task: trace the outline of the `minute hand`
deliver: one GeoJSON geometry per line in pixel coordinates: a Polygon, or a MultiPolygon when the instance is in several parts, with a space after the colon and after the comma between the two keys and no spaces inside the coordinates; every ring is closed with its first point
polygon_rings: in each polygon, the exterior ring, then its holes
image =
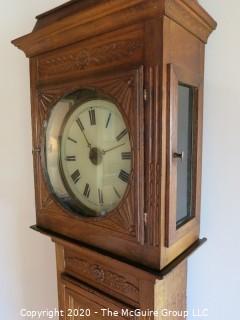
{"type": "Polygon", "coordinates": [[[118,145],[107,150],[103,150],[102,153],[104,155],[109,152],[116,149],[121,147],[121,146],[125,145],[125,143],[121,143],[123,144],[118,145]]]}
{"type": "Polygon", "coordinates": [[[91,144],[90,144],[84,131],[84,127],[80,119],[78,118],[76,121],[82,133],[87,144],[90,149],[91,149],[91,144]]]}
{"type": "Polygon", "coordinates": [[[89,148],[91,149],[91,145],[88,140],[86,134],[85,135],[84,131],[82,131],[84,137],[89,148]]]}

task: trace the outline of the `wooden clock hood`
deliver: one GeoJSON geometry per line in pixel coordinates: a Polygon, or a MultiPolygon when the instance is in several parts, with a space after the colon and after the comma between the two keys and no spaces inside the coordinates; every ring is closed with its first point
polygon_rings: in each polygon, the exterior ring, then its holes
{"type": "Polygon", "coordinates": [[[162,270],[199,241],[200,217],[202,121],[203,105],[204,54],[205,45],[210,34],[216,27],[216,23],[195,0],[86,0],[78,1],[74,0],[38,16],[36,24],[32,32],[13,41],[14,45],[23,50],[30,59],[33,142],[33,154],[36,196],[37,227],[41,228],[50,233],[65,237],[71,241],[77,241],[134,263],[146,266],[156,270],[162,270]],[[53,107],[62,96],[85,87],[98,89],[108,96],[114,97],[126,119],[133,143],[133,173],[129,191],[119,207],[106,218],[92,221],[82,219],[71,214],[58,203],[47,186],[42,163],[42,153],[43,129],[48,120],[53,107]],[[179,84],[184,84],[191,91],[195,105],[192,140],[193,155],[191,196],[192,216],[179,227],[176,222],[177,161],[183,159],[183,153],[179,153],[175,150],[177,138],[177,116],[178,112],[179,84]]]}
{"type": "Polygon", "coordinates": [[[206,44],[209,34],[216,28],[216,23],[202,7],[198,3],[196,0],[108,0],[73,0],[56,8],[36,17],[37,22],[32,32],[13,41],[12,43],[25,52],[27,57],[32,57],[48,51],[52,50],[107,32],[145,20],[164,16],[170,18],[190,32],[206,44]]]}

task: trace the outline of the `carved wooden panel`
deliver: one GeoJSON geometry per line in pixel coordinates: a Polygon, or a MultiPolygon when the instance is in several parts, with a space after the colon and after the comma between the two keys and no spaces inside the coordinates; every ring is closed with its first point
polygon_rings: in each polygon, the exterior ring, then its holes
{"type": "Polygon", "coordinates": [[[66,81],[66,78],[92,71],[96,74],[96,72],[110,67],[124,64],[135,63],[141,61],[143,56],[143,28],[141,25],[137,25],[99,36],[91,40],[83,41],[67,47],[39,56],[38,63],[39,78],[41,81],[63,77],[66,81]]]}
{"type": "MultiPolygon", "coordinates": [[[[143,226],[143,211],[144,207],[143,203],[144,199],[143,194],[144,181],[143,154],[143,136],[144,132],[143,105],[143,100],[142,96],[143,88],[143,68],[103,77],[95,77],[94,81],[93,79],[80,80],[70,83],[66,83],[56,86],[52,86],[43,87],[38,90],[37,121],[36,127],[43,129],[37,136],[35,143],[35,148],[43,147],[42,143],[44,130],[44,122],[47,119],[52,108],[58,99],[65,94],[83,87],[93,87],[114,98],[119,106],[127,124],[132,142],[133,154],[133,171],[130,180],[130,186],[124,199],[116,210],[106,218],[97,221],[95,220],[84,223],[90,223],[110,231],[117,232],[127,239],[142,242],[144,241],[143,226]]],[[[64,214],[66,219],[66,213],[54,199],[49,188],[47,186],[42,168],[43,161],[40,161],[40,153],[35,160],[37,165],[37,181],[39,188],[38,194],[40,214],[58,216],[64,214]]]]}
{"type": "MultiPolygon", "coordinates": [[[[154,273],[119,261],[86,248],[69,244],[70,243],[61,241],[61,245],[57,242],[57,263],[60,304],[60,308],[89,308],[93,311],[98,313],[90,318],[99,319],[99,305],[105,306],[107,300],[109,310],[119,310],[118,308],[131,311],[131,319],[145,320],[162,319],[183,319],[183,313],[186,309],[187,261],[183,261],[165,275],[154,273]],[[134,286],[137,290],[138,294],[138,301],[124,299],[127,293],[133,293],[134,286]],[[115,288],[121,288],[121,295],[116,294],[115,288]],[[169,313],[169,315],[164,315],[164,311],[169,313]],[[120,283],[120,286],[116,286],[115,283],[120,283]],[[134,313],[133,310],[142,311],[134,313]],[[155,317],[152,313],[156,311],[155,317]],[[172,314],[176,311],[176,314],[172,314]]],[[[115,317],[109,316],[104,318],[114,319],[115,317]]]]}
{"type": "Polygon", "coordinates": [[[108,309],[117,312],[117,315],[113,318],[117,320],[130,319],[136,319],[136,317],[122,316],[122,311],[127,310],[132,310],[128,307],[119,302],[109,298],[84,285],[80,283],[75,283],[65,277],[64,277],[62,281],[64,285],[64,315],[63,320],[78,320],[86,318],[100,320],[113,317],[107,316],[103,313],[103,309],[108,309]],[[90,314],[90,316],[84,316],[84,313],[90,314]]]}
{"type": "MultiPolygon", "coordinates": [[[[51,90],[44,91],[38,90],[38,104],[37,109],[38,121],[36,121],[37,135],[37,141],[34,142],[34,150],[38,150],[43,149],[43,132],[45,128],[45,124],[49,116],[51,109],[50,107],[54,105],[61,97],[61,93],[57,90],[51,90]]],[[[43,162],[40,156],[39,152],[34,155],[34,160],[36,163],[36,174],[38,182],[38,189],[37,198],[40,210],[50,209],[52,210],[56,209],[53,198],[46,186],[43,175],[44,175],[44,171],[42,167],[43,166],[43,162]]],[[[42,156],[43,159],[43,153],[42,156]]]]}
{"type": "Polygon", "coordinates": [[[93,260],[88,256],[81,255],[71,250],[67,250],[65,254],[65,271],[70,274],[78,278],[83,281],[91,284],[100,288],[108,293],[110,292],[127,297],[131,300],[137,302],[139,299],[139,284],[137,278],[134,277],[124,272],[123,270],[115,269],[111,266],[107,266],[95,260],[93,260]]]}
{"type": "Polygon", "coordinates": [[[49,107],[50,106],[54,105],[61,97],[59,90],[50,90],[44,91],[39,90],[39,102],[41,106],[39,110],[42,117],[41,121],[42,120],[46,120],[46,116],[48,115],[49,107]]]}

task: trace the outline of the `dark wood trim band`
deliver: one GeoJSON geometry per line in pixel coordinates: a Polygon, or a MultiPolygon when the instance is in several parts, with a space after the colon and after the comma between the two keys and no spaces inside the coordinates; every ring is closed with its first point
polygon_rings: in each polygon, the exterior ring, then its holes
{"type": "Polygon", "coordinates": [[[207,238],[200,239],[195,242],[186,250],[169,264],[160,271],[155,270],[133,262],[118,256],[110,253],[98,248],[93,247],[79,241],[77,241],[62,235],[37,226],[38,225],[34,225],[30,227],[33,230],[50,237],[53,239],[66,241],[72,244],[79,245],[86,248],[86,249],[93,250],[99,253],[109,257],[113,259],[116,259],[122,262],[132,266],[146,272],[150,273],[157,278],[161,279],[167,275],[180,264],[190,256],[206,242],[207,238]]]}

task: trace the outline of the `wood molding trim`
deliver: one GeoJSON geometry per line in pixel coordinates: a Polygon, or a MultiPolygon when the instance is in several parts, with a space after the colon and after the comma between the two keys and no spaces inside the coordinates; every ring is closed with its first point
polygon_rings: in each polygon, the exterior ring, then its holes
{"type": "MultiPolygon", "coordinates": [[[[35,28],[32,33],[26,35],[12,41],[15,46],[24,51],[27,57],[32,57],[73,43],[103,33],[132,24],[137,23],[141,20],[156,17],[167,16],[191,32],[203,42],[207,42],[208,37],[212,31],[216,28],[216,23],[196,1],[188,0],[106,0],[94,6],[87,7],[75,13],[68,16],[64,17],[57,21],[51,21],[51,14],[43,15],[42,19],[50,19],[44,22],[43,28],[35,28]]],[[[41,20],[41,16],[39,16],[38,21],[41,20]]]]}
{"type": "Polygon", "coordinates": [[[189,31],[202,41],[205,43],[207,43],[208,38],[212,31],[216,28],[217,24],[205,10],[199,5],[197,1],[189,0],[165,0],[165,15],[189,31]]]}
{"type": "Polygon", "coordinates": [[[12,43],[20,49],[24,51],[27,57],[35,56],[45,52],[59,48],[97,35],[139,22],[139,21],[156,16],[156,13],[160,14],[161,1],[157,0],[108,0],[102,2],[92,8],[86,9],[78,12],[73,15],[69,16],[31,33],[12,41],[12,43]]]}

